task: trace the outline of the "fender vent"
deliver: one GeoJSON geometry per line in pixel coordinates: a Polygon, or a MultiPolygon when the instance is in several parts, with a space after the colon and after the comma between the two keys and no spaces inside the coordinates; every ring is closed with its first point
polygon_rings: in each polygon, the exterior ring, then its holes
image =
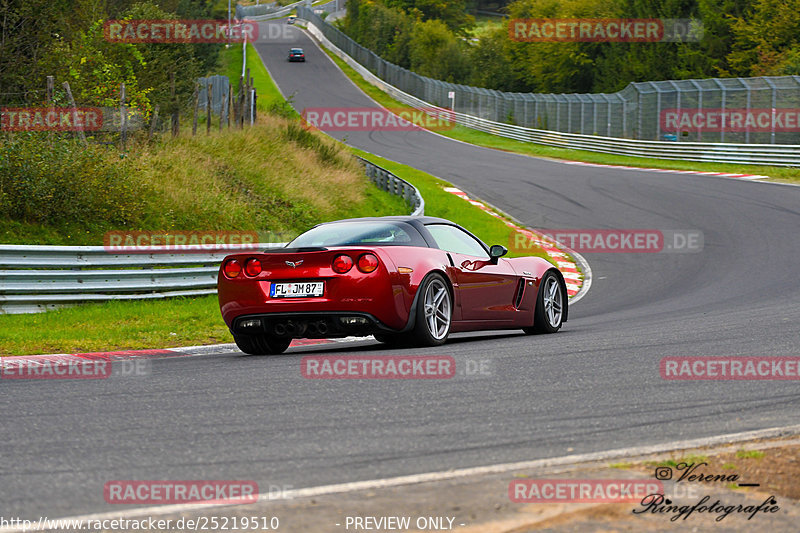
{"type": "Polygon", "coordinates": [[[521,278],[518,283],[518,285],[515,296],[514,307],[518,309],[520,307],[524,293],[525,287],[525,279],[521,278]]]}

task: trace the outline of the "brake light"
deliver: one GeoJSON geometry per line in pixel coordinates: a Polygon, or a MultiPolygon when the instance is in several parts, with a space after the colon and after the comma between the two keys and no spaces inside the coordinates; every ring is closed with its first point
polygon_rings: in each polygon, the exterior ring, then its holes
{"type": "Polygon", "coordinates": [[[245,272],[247,276],[254,277],[262,272],[262,267],[261,263],[258,259],[252,258],[245,263],[245,272]]]}
{"type": "Polygon", "coordinates": [[[361,272],[366,273],[370,273],[376,270],[379,264],[378,259],[376,256],[370,253],[365,253],[360,256],[358,260],[357,267],[361,272]]]}
{"type": "Polygon", "coordinates": [[[240,274],[241,270],[241,266],[238,260],[234,259],[227,260],[223,268],[224,274],[229,278],[236,278],[240,274]]]}
{"type": "Polygon", "coordinates": [[[332,268],[335,272],[340,273],[346,273],[351,269],[353,265],[353,261],[349,255],[341,254],[336,256],[333,260],[332,264],[332,268]]]}

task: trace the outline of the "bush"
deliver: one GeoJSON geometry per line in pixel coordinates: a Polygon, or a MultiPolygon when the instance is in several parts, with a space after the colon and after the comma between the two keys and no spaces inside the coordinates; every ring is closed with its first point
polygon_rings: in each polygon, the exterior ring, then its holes
{"type": "Polygon", "coordinates": [[[88,224],[103,222],[125,225],[136,221],[142,216],[145,204],[145,192],[130,179],[124,162],[104,147],[92,146],[86,148],[76,141],[60,137],[51,138],[43,134],[17,134],[0,141],[0,217],[30,223],[62,224],[77,221],[88,224]]]}

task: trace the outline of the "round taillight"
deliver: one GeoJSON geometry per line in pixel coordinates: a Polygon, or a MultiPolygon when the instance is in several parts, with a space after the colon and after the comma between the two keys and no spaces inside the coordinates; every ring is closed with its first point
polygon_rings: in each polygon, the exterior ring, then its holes
{"type": "Polygon", "coordinates": [[[376,256],[370,253],[365,253],[359,257],[357,265],[358,270],[365,273],[370,273],[376,270],[379,264],[378,259],[376,256]]]}
{"type": "Polygon", "coordinates": [[[226,262],[224,266],[223,270],[225,274],[228,278],[234,278],[238,276],[241,272],[241,266],[238,260],[232,259],[226,262]]]}
{"type": "Polygon", "coordinates": [[[252,258],[245,263],[245,273],[250,277],[254,277],[262,272],[262,267],[261,263],[258,259],[252,258]]]}
{"type": "Polygon", "coordinates": [[[335,272],[340,273],[345,273],[349,271],[353,265],[353,261],[350,256],[342,254],[336,256],[333,260],[332,264],[332,268],[335,272]]]}

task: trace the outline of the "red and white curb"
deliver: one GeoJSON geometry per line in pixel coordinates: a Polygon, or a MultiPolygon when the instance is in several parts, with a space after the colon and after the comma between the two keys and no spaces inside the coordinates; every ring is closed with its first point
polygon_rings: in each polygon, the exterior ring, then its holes
{"type": "Polygon", "coordinates": [[[563,160],[557,160],[565,164],[605,168],[611,168],[651,172],[662,173],[688,174],[693,175],[703,175],[748,180],[756,180],[769,178],[769,176],[762,175],[731,173],[688,170],[666,169],[642,167],[638,167],[619,165],[614,165],[563,160]]]}
{"type": "Polygon", "coordinates": [[[147,349],[145,350],[129,350],[102,352],[74,353],[70,354],[51,354],[10,356],[0,357],[0,367],[7,367],[11,365],[40,366],[69,365],[70,363],[99,362],[111,362],[154,357],[171,357],[187,355],[176,351],[167,349],[147,349]]]}
{"type": "Polygon", "coordinates": [[[481,201],[470,198],[465,192],[455,187],[444,187],[445,191],[455,195],[503,221],[508,227],[525,236],[527,241],[540,247],[554,262],[563,275],[566,283],[568,295],[572,298],[579,293],[583,284],[583,276],[571,258],[565,247],[556,241],[548,238],[542,234],[518,225],[505,219],[490,207],[481,201]]]}
{"type": "MultiPolygon", "coordinates": [[[[203,355],[214,353],[241,353],[234,343],[205,345],[158,349],[126,350],[115,351],[62,354],[48,354],[13,356],[0,357],[0,368],[16,367],[21,364],[25,366],[49,366],[98,361],[111,363],[139,359],[184,357],[203,355]]],[[[340,343],[346,343],[369,339],[369,337],[348,337],[333,339],[293,339],[290,348],[340,343]]]]}

